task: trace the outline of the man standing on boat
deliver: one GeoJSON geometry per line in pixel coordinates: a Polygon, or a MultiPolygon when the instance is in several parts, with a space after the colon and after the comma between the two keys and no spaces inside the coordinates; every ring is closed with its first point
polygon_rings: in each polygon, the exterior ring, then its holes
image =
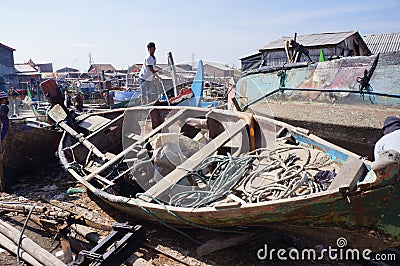
{"type": "Polygon", "coordinates": [[[142,104],[146,104],[156,100],[158,96],[153,83],[153,77],[158,79],[157,71],[159,71],[155,69],[156,63],[156,58],[154,55],[156,48],[154,42],[149,42],[147,47],[149,54],[145,59],[144,64],[143,64],[139,74],[139,80],[141,92],[142,104]]]}

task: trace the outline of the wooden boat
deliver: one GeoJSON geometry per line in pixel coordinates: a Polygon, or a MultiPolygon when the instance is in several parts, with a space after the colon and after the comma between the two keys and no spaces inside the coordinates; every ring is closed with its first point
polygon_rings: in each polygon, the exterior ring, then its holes
{"type": "Polygon", "coordinates": [[[322,62],[311,62],[290,63],[278,66],[265,66],[246,73],[238,82],[236,88],[237,98],[242,107],[250,108],[257,114],[270,116],[293,125],[306,128],[329,141],[359,154],[373,159],[373,149],[376,142],[382,135],[382,126],[387,116],[399,114],[400,100],[399,88],[400,80],[397,74],[400,69],[400,53],[396,52],[370,56],[360,56],[348,57],[322,62]],[[264,99],[264,95],[270,95],[264,99]]]}
{"type": "MultiPolygon", "coordinates": [[[[41,170],[49,164],[51,160],[54,160],[58,145],[63,132],[56,127],[48,123],[45,112],[48,105],[40,104],[35,98],[32,102],[32,93],[28,89],[28,96],[21,102],[26,105],[25,108],[19,108],[18,113],[16,108],[19,104],[16,99],[10,98],[12,113],[9,117],[9,128],[1,144],[0,167],[0,191],[6,191],[11,186],[17,182],[19,178],[24,176],[41,170]]],[[[44,90],[46,96],[49,97],[48,91],[44,90]]],[[[38,98],[41,97],[39,92],[38,98]]]]}
{"type": "Polygon", "coordinates": [[[34,118],[11,118],[7,134],[2,143],[2,155],[0,158],[0,183],[1,187],[0,191],[4,191],[17,182],[18,178],[42,169],[53,159],[54,160],[58,144],[62,135],[60,131],[53,128],[47,123],[38,121],[34,118]]]}
{"type": "MultiPolygon", "coordinates": [[[[238,112],[223,110],[192,107],[170,107],[154,106],[123,109],[88,115],[77,120],[77,130],[83,136],[79,141],[73,136],[65,132],[61,140],[58,153],[65,168],[92,193],[115,208],[141,219],[181,227],[271,226],[276,224],[336,226],[351,228],[360,226],[377,230],[398,238],[400,234],[400,207],[399,164],[395,162],[386,163],[378,169],[371,170],[371,162],[362,159],[357,155],[317,137],[306,130],[264,117],[238,112]],[[295,174],[299,183],[292,189],[282,192],[277,176],[283,175],[285,185],[291,174],[295,174]],[[323,176],[329,173],[331,182],[315,184],[318,175],[323,176]],[[271,185],[280,187],[274,192],[259,189],[271,188],[271,185]],[[283,171],[277,166],[284,162],[290,162],[283,171]],[[273,167],[265,166],[269,164],[278,164],[273,167]],[[304,170],[291,172],[295,168],[304,170]],[[319,187],[315,191],[309,187],[319,187]],[[203,193],[208,196],[198,198],[203,193]],[[329,161],[328,166],[323,163],[329,161]]],[[[63,111],[54,109],[53,115],[63,111]]]]}

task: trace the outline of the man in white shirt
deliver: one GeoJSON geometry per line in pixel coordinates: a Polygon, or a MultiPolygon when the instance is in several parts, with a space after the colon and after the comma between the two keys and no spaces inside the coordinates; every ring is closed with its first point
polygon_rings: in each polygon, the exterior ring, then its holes
{"type": "Polygon", "coordinates": [[[381,139],[377,140],[379,141],[375,144],[374,155],[376,161],[378,158],[380,153],[385,150],[395,150],[400,153],[400,118],[399,118],[395,116],[390,116],[388,117],[387,117],[384,123],[383,132],[384,130],[384,135],[381,139]]]}
{"type": "Polygon", "coordinates": [[[153,77],[158,79],[157,70],[155,69],[156,63],[156,58],[154,55],[156,48],[154,42],[149,42],[147,47],[149,54],[145,59],[144,63],[140,71],[139,76],[140,89],[141,89],[142,104],[147,104],[154,101],[158,98],[158,94],[153,83],[153,77]]]}

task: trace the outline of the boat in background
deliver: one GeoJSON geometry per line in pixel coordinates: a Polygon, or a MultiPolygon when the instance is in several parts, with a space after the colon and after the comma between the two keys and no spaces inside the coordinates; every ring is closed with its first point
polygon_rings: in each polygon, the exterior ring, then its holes
{"type": "MultiPolygon", "coordinates": [[[[42,121],[43,116],[33,112],[33,105],[26,106],[24,110],[17,111],[17,106],[22,108],[13,95],[9,100],[9,127],[4,138],[1,143],[0,148],[0,191],[6,191],[11,186],[17,182],[20,177],[34,172],[41,169],[48,164],[50,160],[54,160],[58,142],[61,137],[61,131],[45,122],[42,121]]],[[[5,85],[4,78],[0,75],[0,89],[7,93],[7,89],[5,85]]],[[[28,90],[29,99],[31,99],[30,89],[28,90]]],[[[36,99],[34,102],[38,102],[36,99]]]]}
{"type": "Polygon", "coordinates": [[[400,70],[400,53],[395,52],[369,56],[361,56],[347,57],[321,62],[310,62],[290,63],[279,66],[267,66],[246,72],[242,78],[237,82],[236,91],[236,98],[243,110],[249,108],[257,114],[266,115],[291,124],[308,129],[320,136],[334,143],[373,159],[373,148],[376,142],[382,135],[382,126],[386,117],[399,114],[400,100],[400,78],[398,74],[400,70]]]}
{"type": "MultiPolygon", "coordinates": [[[[169,100],[176,102],[176,105],[181,106],[208,107],[216,107],[223,103],[219,101],[209,101],[205,102],[203,99],[204,85],[204,68],[202,60],[199,60],[198,66],[195,77],[190,88],[191,93],[193,93],[189,96],[185,96],[185,92],[181,90],[180,94],[169,100]],[[178,98],[181,101],[177,101],[178,98]]],[[[186,95],[188,95],[187,91],[186,95]]]]}
{"type": "Polygon", "coordinates": [[[95,84],[92,80],[88,79],[84,80],[77,81],[77,90],[78,92],[87,93],[94,93],[95,91],[95,84]]]}
{"type": "MultiPolygon", "coordinates": [[[[178,95],[174,95],[175,88],[170,88],[166,91],[161,80],[159,83],[160,88],[156,90],[162,92],[156,102],[148,104],[160,105],[187,106],[211,107],[215,107],[223,103],[220,101],[203,101],[204,83],[204,68],[202,60],[199,61],[194,80],[189,84],[179,84],[176,89],[178,95]]],[[[114,103],[110,108],[119,107],[130,107],[142,105],[141,93],[140,88],[136,88],[123,91],[112,90],[115,105],[114,103]]]]}
{"type": "Polygon", "coordinates": [[[27,118],[19,117],[17,118],[10,118],[10,122],[9,129],[2,145],[2,155],[0,158],[0,191],[6,191],[22,177],[41,170],[48,165],[50,161],[55,160],[55,153],[62,135],[61,132],[47,123],[39,121],[33,117],[27,118]]]}
{"type": "Polygon", "coordinates": [[[113,108],[115,105],[119,107],[126,107],[129,105],[135,106],[140,105],[140,100],[141,92],[138,90],[121,91],[113,90],[114,91],[110,92],[114,94],[113,98],[114,102],[113,108]]]}

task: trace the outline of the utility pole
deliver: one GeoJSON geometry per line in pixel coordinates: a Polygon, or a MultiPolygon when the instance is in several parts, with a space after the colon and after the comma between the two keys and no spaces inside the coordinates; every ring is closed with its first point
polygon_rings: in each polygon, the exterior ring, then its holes
{"type": "Polygon", "coordinates": [[[92,64],[93,62],[92,55],[89,51],[88,58],[89,56],[89,69],[92,64]]]}

